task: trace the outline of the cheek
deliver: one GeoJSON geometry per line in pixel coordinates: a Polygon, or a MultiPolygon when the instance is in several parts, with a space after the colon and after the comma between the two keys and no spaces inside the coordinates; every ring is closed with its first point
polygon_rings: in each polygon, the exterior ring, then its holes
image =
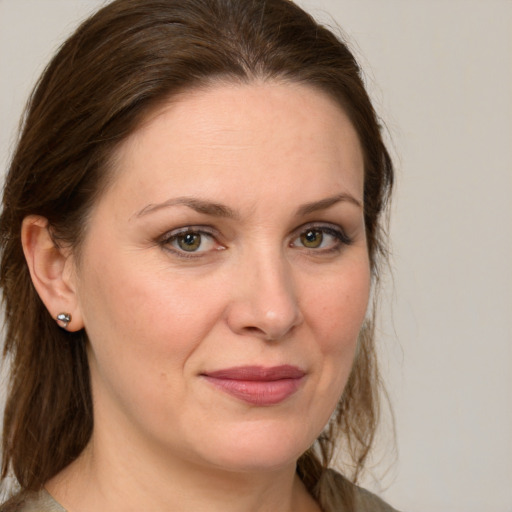
{"type": "Polygon", "coordinates": [[[141,262],[129,257],[112,257],[112,252],[109,257],[99,257],[94,259],[84,273],[82,294],[84,321],[98,369],[107,377],[114,367],[119,368],[120,377],[126,375],[148,379],[148,372],[166,379],[166,374],[181,370],[188,357],[198,346],[215,321],[217,302],[213,293],[209,293],[200,281],[187,280],[150,261],[141,262]]]}
{"type": "Polygon", "coordinates": [[[198,326],[198,309],[205,312],[205,305],[211,306],[208,293],[194,282],[166,269],[163,265],[150,261],[152,258],[141,259],[136,257],[101,257],[101,253],[89,266],[84,282],[83,296],[85,313],[92,324],[97,324],[99,319],[110,328],[133,332],[158,332],[167,333],[167,337],[175,330],[185,329],[190,330],[198,326]]]}
{"type": "Polygon", "coordinates": [[[342,272],[333,274],[318,287],[311,289],[307,295],[307,302],[303,308],[307,322],[314,336],[315,347],[310,347],[318,352],[322,367],[318,384],[321,392],[334,408],[343,390],[351,370],[357,347],[358,338],[366,313],[368,304],[370,287],[370,273],[363,257],[360,263],[345,267],[342,272]]]}
{"type": "Polygon", "coordinates": [[[215,294],[205,290],[201,280],[187,280],[148,260],[143,262],[111,253],[109,258],[96,257],[84,271],[82,292],[84,319],[89,340],[89,356],[93,394],[96,413],[110,418],[108,410],[115,410],[119,407],[134,423],[145,417],[149,425],[168,425],[174,409],[179,410],[186,401],[188,380],[183,378],[194,368],[187,364],[192,354],[198,349],[217,318],[215,294]],[[171,411],[165,404],[176,405],[171,411]]]}
{"type": "Polygon", "coordinates": [[[303,309],[309,323],[314,326],[314,330],[322,334],[319,339],[330,340],[341,349],[345,343],[355,342],[366,314],[370,291],[370,271],[363,258],[361,262],[345,267],[339,273],[333,272],[315,287],[309,287],[308,291],[303,293],[305,300],[303,309]]]}

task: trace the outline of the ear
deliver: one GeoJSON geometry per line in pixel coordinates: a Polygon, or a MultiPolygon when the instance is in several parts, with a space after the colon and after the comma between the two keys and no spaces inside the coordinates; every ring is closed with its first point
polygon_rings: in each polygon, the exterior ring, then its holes
{"type": "Polygon", "coordinates": [[[52,238],[50,231],[48,220],[40,216],[30,215],[23,220],[21,232],[21,240],[25,257],[28,265],[32,281],[41,299],[54,320],[61,313],[67,313],[71,315],[71,320],[65,328],[69,331],[77,331],[83,328],[83,320],[78,304],[78,298],[76,292],[76,279],[74,261],[70,248],[59,247],[52,238]]]}

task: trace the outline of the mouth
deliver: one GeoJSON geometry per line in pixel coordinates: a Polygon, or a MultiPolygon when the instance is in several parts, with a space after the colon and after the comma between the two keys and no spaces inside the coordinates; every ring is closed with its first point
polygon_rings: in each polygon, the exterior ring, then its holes
{"type": "Polygon", "coordinates": [[[223,369],[201,374],[211,385],[232,396],[251,405],[262,406],[269,406],[279,404],[293,395],[299,388],[305,377],[305,372],[296,366],[288,365],[282,365],[273,367],[245,366],[223,369]]]}

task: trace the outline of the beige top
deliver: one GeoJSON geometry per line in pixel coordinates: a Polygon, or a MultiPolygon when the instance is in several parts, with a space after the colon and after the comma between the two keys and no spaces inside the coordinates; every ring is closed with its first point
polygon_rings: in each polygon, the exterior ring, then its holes
{"type": "Polygon", "coordinates": [[[34,493],[21,493],[17,495],[0,507],[0,512],[67,512],[64,508],[55,501],[47,491],[45,489],[34,493]]]}
{"type": "MultiPolygon", "coordinates": [[[[334,471],[330,471],[331,482],[335,485],[330,485],[331,491],[327,491],[326,502],[328,506],[324,507],[324,512],[398,512],[375,495],[357,486],[353,486],[355,497],[355,505],[353,509],[349,510],[342,504],[341,495],[335,492],[335,488],[345,487],[347,482],[343,477],[334,471]]],[[[26,493],[21,493],[17,495],[0,507],[0,512],[67,512],[64,508],[54,500],[47,491],[44,489],[38,492],[26,493]]]]}

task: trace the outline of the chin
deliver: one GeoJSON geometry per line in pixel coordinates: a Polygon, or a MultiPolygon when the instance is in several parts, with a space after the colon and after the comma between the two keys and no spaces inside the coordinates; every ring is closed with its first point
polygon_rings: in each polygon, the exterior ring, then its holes
{"type": "Polygon", "coordinates": [[[280,452],[260,450],[237,451],[234,446],[231,453],[223,454],[217,458],[214,464],[217,468],[226,471],[236,473],[265,473],[282,470],[284,468],[292,466],[294,467],[302,452],[297,452],[293,453],[287,452],[280,452]]]}
{"type": "Polygon", "coordinates": [[[215,453],[204,453],[203,458],[209,458],[218,467],[229,471],[240,472],[254,472],[278,470],[291,465],[295,466],[297,460],[311,445],[315,440],[316,436],[309,433],[301,433],[284,429],[279,429],[272,426],[260,425],[256,423],[248,428],[237,429],[222,439],[212,440],[210,447],[216,446],[215,453]]]}

